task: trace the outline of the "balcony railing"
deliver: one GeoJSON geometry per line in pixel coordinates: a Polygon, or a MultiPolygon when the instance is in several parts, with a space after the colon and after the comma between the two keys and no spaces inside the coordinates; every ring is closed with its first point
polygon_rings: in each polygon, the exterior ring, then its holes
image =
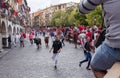
{"type": "Polygon", "coordinates": [[[3,9],[1,10],[0,8],[0,17],[3,18],[4,18],[14,23],[14,24],[18,24],[25,25],[23,21],[24,20],[26,20],[27,22],[28,19],[24,17],[24,15],[20,17],[19,16],[15,16],[11,13],[12,12],[6,9],[1,8],[3,9]],[[21,18],[22,18],[23,19],[21,19],[21,18]],[[22,20],[22,23],[21,21],[22,20]]]}

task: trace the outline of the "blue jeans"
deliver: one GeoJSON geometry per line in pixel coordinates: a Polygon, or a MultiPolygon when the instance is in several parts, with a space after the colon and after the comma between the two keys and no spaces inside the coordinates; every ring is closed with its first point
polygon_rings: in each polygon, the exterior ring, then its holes
{"type": "Polygon", "coordinates": [[[103,44],[99,46],[96,50],[94,55],[93,56],[92,61],[91,59],[91,64],[92,68],[98,71],[106,71],[106,70],[111,68],[114,63],[120,61],[120,49],[116,49],[109,47],[104,41],[103,44]]]}
{"type": "Polygon", "coordinates": [[[88,62],[87,68],[89,68],[92,56],[90,52],[87,52],[85,53],[86,59],[80,62],[81,64],[85,62],[88,62]]]}

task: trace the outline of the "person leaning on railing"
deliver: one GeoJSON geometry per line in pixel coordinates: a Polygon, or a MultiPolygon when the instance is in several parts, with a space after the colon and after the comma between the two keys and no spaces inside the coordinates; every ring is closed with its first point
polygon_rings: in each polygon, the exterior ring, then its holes
{"type": "Polygon", "coordinates": [[[104,18],[105,26],[107,26],[106,31],[105,39],[103,43],[97,48],[91,62],[91,66],[95,75],[96,78],[103,78],[105,74],[106,74],[108,69],[110,69],[115,62],[119,62],[120,60],[120,9],[119,11],[120,5],[120,0],[82,0],[80,3],[79,7],[79,11],[81,14],[85,14],[88,13],[93,10],[99,5],[102,5],[103,10],[104,14],[104,18]]]}

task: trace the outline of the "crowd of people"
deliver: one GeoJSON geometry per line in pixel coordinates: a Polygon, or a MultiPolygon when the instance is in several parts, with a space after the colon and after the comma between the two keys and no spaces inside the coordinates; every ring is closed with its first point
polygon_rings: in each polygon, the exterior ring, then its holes
{"type": "Polygon", "coordinates": [[[75,48],[77,48],[79,43],[80,47],[83,47],[86,41],[86,38],[89,37],[90,39],[91,44],[93,47],[94,49],[94,42],[97,38],[97,34],[98,36],[100,29],[101,31],[101,28],[94,25],[93,27],[87,27],[83,26],[75,27],[58,27],[60,28],[54,27],[42,28],[39,30],[31,30],[30,32],[24,33],[19,33],[11,35],[10,34],[8,38],[9,48],[11,48],[11,46],[17,47],[16,46],[20,45],[20,47],[24,47],[24,42],[25,40],[29,40],[32,46],[33,43],[35,43],[38,45],[39,43],[41,46],[41,42],[40,35],[44,36],[44,40],[46,47],[49,45],[49,40],[51,37],[52,43],[55,39],[55,36],[58,35],[60,36],[60,40],[61,40],[63,46],[65,46],[64,40],[65,42],[65,40],[69,42],[69,43],[73,43],[75,44],[75,48]]]}
{"type": "Polygon", "coordinates": [[[9,45],[8,46],[9,48],[16,47],[19,45],[20,47],[24,47],[24,39],[26,38],[26,34],[24,33],[19,34],[21,33],[16,33],[18,34],[9,35],[8,37],[8,41],[9,45]]]}
{"type": "Polygon", "coordinates": [[[86,26],[70,27],[58,27],[60,28],[54,27],[50,28],[46,28],[39,30],[39,34],[40,32],[44,37],[44,39],[46,47],[49,45],[49,41],[50,41],[49,39],[51,38],[51,42],[53,42],[52,47],[50,51],[50,53],[53,48],[53,55],[52,59],[55,60],[55,69],[57,68],[58,56],[62,48],[62,46],[66,46],[65,45],[64,41],[68,41],[71,45],[73,43],[75,46],[72,47],[78,48],[82,48],[85,55],[85,60],[81,61],[80,62],[79,66],[81,67],[82,63],[87,62],[88,62],[88,64],[86,68],[87,70],[91,70],[90,68],[90,64],[92,57],[92,56],[91,52],[94,51],[95,47],[96,48],[94,44],[95,44],[95,40],[96,41],[99,34],[101,30],[101,27],[95,25],[91,27],[86,26]]]}
{"type": "MultiPolygon", "coordinates": [[[[105,31],[107,33],[102,35],[106,37],[105,38],[101,38],[103,42],[104,43],[101,43],[96,46],[95,45],[99,35],[101,34],[101,30],[102,30],[101,26],[97,26],[95,25],[91,27],[87,26],[69,27],[58,27],[60,28],[54,27],[46,28],[42,28],[39,30],[33,30],[29,32],[29,38],[31,45],[34,43],[36,43],[38,49],[41,44],[41,38],[38,36],[43,34],[46,47],[50,46],[49,45],[50,40],[49,40],[51,37],[51,42],[53,42],[52,49],[51,47],[50,53],[53,49],[53,60],[55,60],[55,69],[57,69],[57,61],[58,63],[57,57],[60,52],[62,48],[62,46],[65,46],[64,40],[65,42],[65,40],[69,42],[70,44],[73,43],[75,48],[82,48],[84,52],[86,59],[82,61],[81,60],[79,64],[80,68],[82,64],[83,63],[88,61],[88,65],[85,69],[90,70],[89,65],[90,67],[90,62],[93,71],[96,77],[97,78],[103,78],[107,72],[108,68],[109,70],[115,62],[119,62],[120,60],[120,43],[119,45],[120,37],[120,31],[119,33],[120,26],[119,28],[120,22],[120,14],[119,16],[120,10],[118,10],[120,6],[119,4],[120,2],[119,0],[82,0],[84,1],[80,3],[79,10],[80,13],[84,14],[88,13],[96,8],[96,6],[101,4],[103,8],[104,16],[104,20],[106,28],[105,31]],[[92,58],[91,51],[93,51],[96,49],[94,56],[92,58]],[[92,61],[90,60],[92,59],[92,61]]],[[[20,45],[20,47],[25,47],[24,41],[26,37],[26,34],[24,33],[20,34],[13,34],[11,37],[11,34],[8,38],[9,48],[11,48],[11,44],[13,44],[16,48],[16,46],[20,45]]],[[[99,41],[101,41],[100,39],[99,41]]]]}
{"type": "MultiPolygon", "coordinates": [[[[58,27],[60,28],[54,27],[42,28],[38,30],[36,30],[30,29],[32,30],[28,33],[24,33],[9,35],[8,39],[9,47],[9,48],[13,47],[17,47],[17,46],[21,47],[25,47],[25,41],[29,41],[29,42],[32,46],[35,43],[37,47],[38,50],[42,44],[42,41],[41,36],[45,37],[44,38],[44,42],[46,47],[50,46],[49,45],[50,39],[53,44],[52,48],[53,50],[55,46],[56,47],[60,46],[59,48],[63,48],[61,47],[66,45],[65,44],[64,41],[66,41],[70,43],[71,44],[73,43],[75,46],[72,47],[78,48],[82,48],[83,51],[86,57],[86,59],[82,61],[81,60],[79,65],[81,68],[82,63],[89,61],[88,62],[88,67],[87,65],[86,69],[89,70],[91,69],[89,68],[91,59],[92,58],[91,51],[94,51],[95,47],[94,43],[97,38],[97,35],[98,37],[100,30],[101,32],[101,27],[95,25],[91,27],[86,26],[70,27],[58,27]],[[60,43],[61,45],[61,46],[56,44],[57,41],[61,41],[57,43],[60,43]]],[[[54,55],[53,58],[57,58],[54,56],[58,56],[54,53],[58,53],[53,51],[54,55]]],[[[55,63],[55,68],[57,68],[56,64],[58,63],[55,63]]]]}

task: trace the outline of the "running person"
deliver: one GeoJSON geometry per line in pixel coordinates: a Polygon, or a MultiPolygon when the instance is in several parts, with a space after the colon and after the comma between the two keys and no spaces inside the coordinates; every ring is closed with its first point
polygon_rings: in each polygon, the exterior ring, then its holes
{"type": "Polygon", "coordinates": [[[91,52],[91,50],[90,46],[91,48],[90,43],[90,39],[91,38],[87,37],[87,42],[85,44],[84,49],[84,53],[86,57],[86,59],[82,61],[81,60],[79,65],[81,68],[82,63],[87,62],[88,62],[88,64],[86,68],[88,70],[90,70],[89,66],[90,68],[90,64],[92,56],[90,52],[91,52]]]}
{"type": "Polygon", "coordinates": [[[29,39],[32,46],[33,43],[33,36],[30,32],[29,37],[29,39]]]}
{"type": "Polygon", "coordinates": [[[23,33],[20,38],[20,47],[24,47],[24,38],[23,33]]]}
{"type": "Polygon", "coordinates": [[[50,46],[48,45],[49,43],[49,33],[47,32],[46,31],[44,39],[46,47],[50,46]]]}
{"type": "Polygon", "coordinates": [[[64,39],[65,41],[65,37],[63,32],[61,30],[61,36],[60,34],[61,38],[61,41],[63,45],[64,46],[65,46],[64,39]]]}
{"type": "Polygon", "coordinates": [[[60,53],[62,48],[62,44],[60,40],[59,36],[56,36],[55,41],[53,43],[52,47],[49,52],[51,52],[53,48],[53,54],[52,58],[55,62],[55,64],[54,68],[57,69],[58,57],[59,53],[60,53]]]}

